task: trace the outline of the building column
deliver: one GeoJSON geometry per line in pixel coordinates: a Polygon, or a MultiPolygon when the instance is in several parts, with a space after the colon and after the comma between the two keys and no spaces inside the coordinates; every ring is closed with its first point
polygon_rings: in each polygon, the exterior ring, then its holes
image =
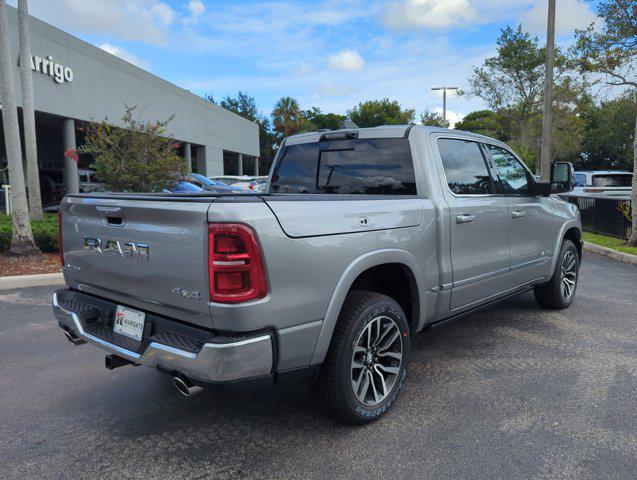
{"type": "Polygon", "coordinates": [[[188,141],[183,144],[183,151],[184,161],[186,165],[187,170],[187,174],[192,172],[192,164],[191,149],[191,145],[188,141]]]}
{"type": "Polygon", "coordinates": [[[254,157],[254,176],[259,176],[259,157],[254,157]]]}
{"type": "Polygon", "coordinates": [[[198,173],[208,177],[209,173],[207,166],[206,151],[206,146],[196,146],[195,149],[195,156],[197,168],[197,173],[198,173]]]}
{"type": "MultiPolygon", "coordinates": [[[[64,185],[68,194],[74,194],[79,193],[79,181],[78,164],[71,158],[64,156],[64,185]]],[[[65,153],[70,148],[76,150],[75,125],[74,119],[65,118],[63,121],[63,148],[65,153]]]]}
{"type": "Polygon", "coordinates": [[[240,153],[238,155],[238,175],[243,175],[243,155],[244,154],[240,153]]]}

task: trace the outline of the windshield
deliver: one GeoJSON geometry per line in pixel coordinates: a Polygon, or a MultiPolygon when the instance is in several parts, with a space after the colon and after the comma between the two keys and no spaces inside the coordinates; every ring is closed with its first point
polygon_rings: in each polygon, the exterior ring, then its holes
{"type": "Polygon", "coordinates": [[[216,184],[215,183],[206,177],[200,174],[196,173],[192,173],[187,176],[195,180],[204,185],[208,185],[212,186],[216,184]]]}
{"type": "Polygon", "coordinates": [[[632,175],[630,174],[605,174],[603,175],[594,175],[592,182],[594,187],[631,187],[632,175]]]}

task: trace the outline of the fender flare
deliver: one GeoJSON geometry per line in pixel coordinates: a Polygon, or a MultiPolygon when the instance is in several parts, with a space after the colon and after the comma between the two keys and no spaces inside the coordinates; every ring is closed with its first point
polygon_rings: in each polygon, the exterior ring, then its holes
{"type": "Polygon", "coordinates": [[[556,237],[556,241],[554,246],[553,257],[551,263],[550,275],[552,276],[555,269],[563,239],[564,239],[566,232],[572,228],[577,228],[580,232],[580,236],[582,231],[581,225],[577,220],[571,219],[564,223],[561,227],[556,237]]]}
{"type": "Polygon", "coordinates": [[[325,315],[310,364],[318,364],[323,362],[327,353],[335,326],[347,294],[357,277],[362,273],[370,268],[387,263],[396,263],[401,264],[409,268],[414,276],[418,293],[421,314],[424,310],[424,302],[425,298],[421,286],[424,285],[421,273],[418,268],[418,263],[412,254],[406,251],[398,249],[382,249],[366,253],[357,258],[349,264],[342,274],[334,290],[325,315]]]}

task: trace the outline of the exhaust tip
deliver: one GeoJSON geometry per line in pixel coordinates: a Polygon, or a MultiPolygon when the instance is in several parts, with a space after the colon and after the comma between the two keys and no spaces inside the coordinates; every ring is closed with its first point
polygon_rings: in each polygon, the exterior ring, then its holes
{"type": "Polygon", "coordinates": [[[194,385],[191,382],[184,378],[178,377],[173,377],[173,383],[175,387],[179,393],[186,397],[190,397],[195,395],[203,391],[202,387],[194,385]]]}
{"type": "Polygon", "coordinates": [[[71,331],[65,328],[64,333],[64,334],[67,340],[74,345],[80,345],[86,343],[78,337],[71,331]]]}

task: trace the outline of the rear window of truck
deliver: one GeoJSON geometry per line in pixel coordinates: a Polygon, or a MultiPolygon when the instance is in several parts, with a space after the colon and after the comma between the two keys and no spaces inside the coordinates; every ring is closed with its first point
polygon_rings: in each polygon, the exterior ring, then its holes
{"type": "Polygon", "coordinates": [[[630,187],[632,182],[632,175],[628,174],[604,174],[602,175],[593,175],[592,180],[592,186],[597,187],[630,187]]]}
{"type": "Polygon", "coordinates": [[[285,147],[278,162],[270,183],[270,192],[275,193],[342,194],[378,195],[416,195],[416,190],[414,168],[408,140],[400,138],[376,138],[302,144],[285,147]]]}

